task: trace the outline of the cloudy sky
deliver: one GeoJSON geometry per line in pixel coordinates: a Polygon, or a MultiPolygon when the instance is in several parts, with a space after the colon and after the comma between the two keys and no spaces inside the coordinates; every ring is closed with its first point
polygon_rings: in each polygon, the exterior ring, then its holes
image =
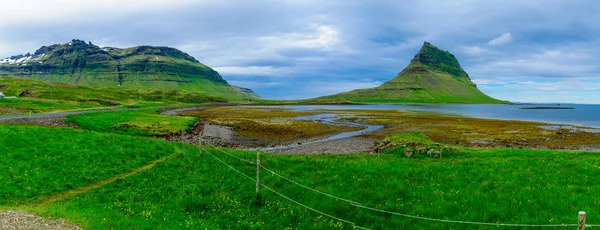
{"type": "Polygon", "coordinates": [[[144,44],[177,47],[218,71],[232,84],[250,88],[265,98],[276,99],[291,99],[308,98],[361,88],[374,87],[393,77],[406,66],[425,40],[455,54],[464,68],[483,92],[500,99],[522,102],[555,102],[600,103],[600,2],[595,0],[411,0],[395,1],[373,0],[365,1],[329,0],[242,0],[234,1],[212,0],[114,0],[92,1],[70,0],[24,0],[16,1],[0,0],[0,58],[34,51],[41,46],[68,42],[75,37],[102,46],[126,47],[144,44]]]}

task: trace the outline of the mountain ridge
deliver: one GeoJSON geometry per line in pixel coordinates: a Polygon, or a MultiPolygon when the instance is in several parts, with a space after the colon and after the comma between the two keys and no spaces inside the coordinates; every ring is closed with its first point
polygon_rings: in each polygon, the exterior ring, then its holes
{"type": "Polygon", "coordinates": [[[508,102],[495,99],[481,92],[471,80],[468,74],[464,70],[454,55],[447,51],[442,50],[434,46],[428,42],[424,42],[424,44],[408,65],[396,76],[377,87],[366,89],[358,89],[347,92],[312,99],[318,101],[341,101],[364,102],[388,102],[411,103],[474,103],[487,104],[508,103],[508,102]]]}
{"type": "Polygon", "coordinates": [[[200,93],[227,98],[250,100],[259,96],[250,90],[238,90],[228,83],[218,72],[203,64],[187,53],[171,47],[145,45],[126,48],[100,47],[82,40],[73,39],[71,42],[41,47],[32,54],[17,55],[6,58],[0,60],[0,76],[19,76],[54,82],[60,82],[98,87],[122,87],[136,89],[166,89],[200,93]]]}

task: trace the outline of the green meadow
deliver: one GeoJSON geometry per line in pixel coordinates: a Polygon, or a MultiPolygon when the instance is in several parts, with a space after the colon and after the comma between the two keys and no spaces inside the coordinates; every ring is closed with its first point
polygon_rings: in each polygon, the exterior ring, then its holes
{"type": "Polygon", "coordinates": [[[13,205],[33,202],[46,196],[61,193],[91,184],[95,182],[130,170],[147,164],[152,161],[176,152],[177,146],[173,144],[147,138],[109,134],[62,128],[48,128],[32,126],[0,125],[0,182],[0,205],[13,205]]]}
{"type": "MultiPolygon", "coordinates": [[[[261,170],[260,183],[295,201],[289,200],[262,187],[258,200],[255,195],[256,166],[223,153],[255,162],[256,152],[206,147],[204,153],[196,146],[172,143],[146,137],[82,130],[28,126],[0,125],[0,175],[3,182],[0,186],[0,209],[22,209],[53,218],[64,218],[87,229],[350,229],[358,227],[373,229],[497,229],[506,227],[445,223],[411,218],[364,209],[345,201],[332,198],[298,186],[266,170],[261,170]],[[298,203],[353,223],[346,223],[302,207],[298,203]],[[79,192],[68,195],[73,189],[79,192]]],[[[573,224],[577,222],[577,212],[583,210],[588,213],[587,223],[600,223],[600,202],[598,178],[600,174],[600,153],[515,149],[466,149],[444,154],[442,158],[420,156],[404,157],[402,146],[379,154],[311,155],[295,155],[261,154],[261,165],[302,185],[358,203],[362,206],[415,216],[451,220],[497,223],[538,224],[573,224]]],[[[412,134],[391,139],[426,140],[424,135],[412,134]]]]}

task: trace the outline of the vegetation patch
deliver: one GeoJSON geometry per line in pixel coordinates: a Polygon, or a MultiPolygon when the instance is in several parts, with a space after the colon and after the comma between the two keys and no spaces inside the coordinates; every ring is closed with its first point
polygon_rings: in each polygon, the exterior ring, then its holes
{"type": "Polygon", "coordinates": [[[85,129],[103,132],[109,132],[132,135],[149,136],[164,136],[179,133],[182,131],[189,131],[194,124],[198,121],[199,118],[179,116],[171,116],[161,115],[152,109],[147,109],[143,110],[110,112],[87,113],[77,115],[67,116],[66,123],[74,123],[85,129]]]}
{"type": "Polygon", "coordinates": [[[420,155],[434,157],[434,158],[441,157],[446,154],[451,153],[455,153],[459,151],[458,147],[451,146],[431,141],[427,136],[418,132],[413,133],[399,134],[389,136],[384,139],[384,141],[377,146],[375,151],[379,152],[395,154],[403,154],[407,157],[410,157],[414,155],[420,155]]]}

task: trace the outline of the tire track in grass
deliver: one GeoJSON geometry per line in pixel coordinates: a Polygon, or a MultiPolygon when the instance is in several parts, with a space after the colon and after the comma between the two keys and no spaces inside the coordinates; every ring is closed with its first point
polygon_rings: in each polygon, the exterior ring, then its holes
{"type": "Polygon", "coordinates": [[[124,173],[119,174],[89,185],[72,190],[66,192],[45,197],[41,198],[38,205],[48,205],[57,201],[65,199],[93,190],[120,179],[123,179],[136,174],[145,170],[153,168],[157,164],[163,162],[169,158],[182,153],[182,151],[178,148],[176,148],[176,152],[153,161],[148,164],[143,166],[124,173]]]}

